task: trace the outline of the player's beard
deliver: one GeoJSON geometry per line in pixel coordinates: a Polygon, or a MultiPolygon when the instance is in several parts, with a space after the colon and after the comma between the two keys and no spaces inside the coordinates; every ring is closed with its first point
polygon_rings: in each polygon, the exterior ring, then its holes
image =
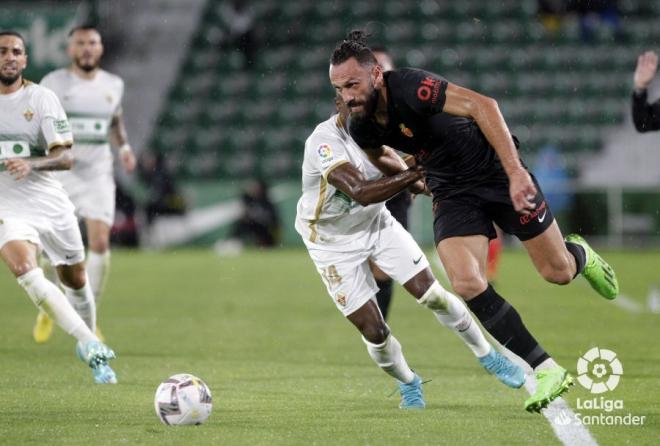
{"type": "Polygon", "coordinates": [[[84,63],[82,62],[82,58],[76,58],[75,61],[76,66],[82,70],[89,73],[90,72],[95,70],[99,65],[99,61],[98,59],[91,63],[84,63]]]}
{"type": "Polygon", "coordinates": [[[366,99],[363,104],[357,104],[353,101],[351,101],[347,104],[349,107],[357,105],[363,105],[363,110],[360,112],[355,112],[351,111],[351,117],[362,119],[369,118],[373,116],[376,110],[378,102],[378,91],[374,88],[372,88],[366,99]]]}
{"type": "Polygon", "coordinates": [[[17,71],[15,75],[9,76],[5,76],[1,74],[0,75],[0,81],[3,85],[8,87],[12,85],[21,77],[22,73],[23,72],[17,71]]]}

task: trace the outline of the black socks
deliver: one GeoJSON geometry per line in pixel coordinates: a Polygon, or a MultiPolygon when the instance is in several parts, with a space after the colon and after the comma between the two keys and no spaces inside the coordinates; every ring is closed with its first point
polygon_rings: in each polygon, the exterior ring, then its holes
{"type": "Polygon", "coordinates": [[[581,245],[575,243],[569,242],[565,242],[566,247],[569,252],[574,256],[576,263],[576,272],[575,277],[582,272],[585,266],[586,262],[586,253],[584,249],[581,245]]]}
{"type": "Polygon", "coordinates": [[[501,344],[524,360],[533,368],[534,368],[550,357],[529,332],[523,323],[517,311],[507,302],[489,285],[485,291],[471,300],[467,301],[467,305],[479,320],[485,329],[501,344]]]}

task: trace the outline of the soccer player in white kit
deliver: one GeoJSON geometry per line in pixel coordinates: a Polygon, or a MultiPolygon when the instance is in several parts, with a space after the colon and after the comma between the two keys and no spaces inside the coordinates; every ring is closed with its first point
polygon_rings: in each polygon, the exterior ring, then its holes
{"type": "Polygon", "coordinates": [[[52,171],[69,169],[74,161],[70,151],[72,136],[66,114],[53,92],[23,79],[22,73],[28,64],[24,39],[15,31],[0,32],[0,187],[3,191],[0,197],[0,255],[37,307],[48,314],[59,326],[78,340],[76,351],[80,358],[92,368],[94,379],[97,383],[116,383],[115,373],[106,362],[114,357],[114,352],[98,340],[94,333],[96,313],[93,294],[87,280],[84,262],[84,249],[73,206],[59,182],[54,179],[52,171]],[[55,266],[65,293],[47,279],[37,264],[37,256],[40,249],[46,252],[55,266]]]}
{"type": "MultiPolygon", "coordinates": [[[[109,271],[110,261],[110,230],[113,224],[115,211],[115,187],[110,139],[119,147],[119,158],[125,170],[132,173],[136,164],[136,159],[128,142],[124,125],[121,104],[124,88],[124,84],[121,78],[100,68],[99,64],[104,51],[100,34],[92,25],[73,28],[69,34],[68,54],[72,61],[71,67],[54,70],[42,79],[41,84],[55,92],[69,117],[75,141],[73,152],[75,160],[74,167],[69,171],[59,173],[58,177],[75,206],[78,217],[85,220],[89,251],[86,265],[93,292],[98,306],[109,271]]],[[[34,340],[40,343],[48,340],[52,331],[52,323],[44,313],[39,313],[33,332],[34,340]]]]}
{"type": "Polygon", "coordinates": [[[434,278],[425,255],[409,233],[394,219],[383,202],[407,187],[416,192],[424,191],[423,173],[418,167],[408,168],[405,163],[392,149],[384,147],[382,155],[371,161],[345,130],[345,122],[348,112],[341,99],[337,99],[339,114],[318,125],[306,142],[302,170],[303,194],[298,203],[295,227],[301,236],[330,296],[339,310],[360,331],[370,356],[378,366],[398,381],[401,395],[400,408],[425,408],[420,376],[410,369],[402,353],[401,345],[391,333],[378,308],[375,297],[378,290],[369,262],[373,262],[384,272],[398,282],[423,305],[432,311],[439,321],[459,335],[487,370],[508,386],[518,389],[524,382],[524,373],[489,344],[477,324],[460,300],[442,287],[434,278]],[[383,177],[373,163],[377,163],[380,169],[392,176],[383,177]]]}

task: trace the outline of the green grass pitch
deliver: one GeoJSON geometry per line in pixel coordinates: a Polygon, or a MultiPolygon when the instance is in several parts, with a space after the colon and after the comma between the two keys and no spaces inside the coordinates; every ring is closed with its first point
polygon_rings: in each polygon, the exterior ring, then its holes
{"type": "MultiPolygon", "coordinates": [[[[357,333],[334,307],[304,250],[285,250],[269,252],[248,252],[238,257],[220,258],[207,251],[178,251],[163,253],[114,252],[111,279],[99,312],[99,324],[119,358],[112,363],[121,382],[115,386],[93,385],[90,371],[74,357],[74,341],[58,329],[50,343],[38,346],[31,341],[31,330],[36,310],[3,265],[0,274],[0,445],[317,445],[560,444],[545,417],[526,413],[521,407],[528,393],[506,388],[482,370],[466,347],[400,288],[396,289],[390,324],[410,363],[429,383],[425,385],[427,410],[406,412],[399,410],[394,382],[371,362],[357,333]],[[214,411],[206,425],[174,428],[161,425],[153,410],[153,393],[161,380],[180,372],[194,373],[206,381],[213,393],[214,411]]],[[[629,312],[597,296],[581,278],[565,288],[544,283],[522,252],[505,251],[497,287],[518,309],[531,331],[557,360],[575,373],[577,358],[594,345],[616,351],[625,371],[618,388],[604,397],[624,400],[624,411],[647,416],[645,426],[588,426],[600,445],[656,445],[660,436],[660,314],[629,312]]],[[[605,253],[619,274],[622,293],[645,308],[649,287],[660,284],[660,252],[605,253]]],[[[589,392],[578,385],[572,388],[566,399],[575,411],[576,398],[589,399],[589,392]]]]}

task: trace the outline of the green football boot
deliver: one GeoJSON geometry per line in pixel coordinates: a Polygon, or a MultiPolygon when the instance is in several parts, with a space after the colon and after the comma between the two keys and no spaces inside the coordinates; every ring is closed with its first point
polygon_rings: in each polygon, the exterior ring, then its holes
{"type": "Polygon", "coordinates": [[[541,370],[536,372],[537,385],[535,393],[528,398],[524,404],[524,408],[529,412],[539,412],[550,404],[554,400],[567,392],[570,386],[574,385],[574,379],[563,367],[556,367],[554,368],[541,370]]]}
{"type": "Polygon", "coordinates": [[[611,266],[598,255],[580,235],[575,234],[571,234],[565,237],[566,241],[580,245],[584,248],[586,255],[586,264],[581,274],[585,277],[593,289],[597,291],[603,297],[610,300],[615,299],[619,293],[619,285],[614,271],[611,266]]]}

